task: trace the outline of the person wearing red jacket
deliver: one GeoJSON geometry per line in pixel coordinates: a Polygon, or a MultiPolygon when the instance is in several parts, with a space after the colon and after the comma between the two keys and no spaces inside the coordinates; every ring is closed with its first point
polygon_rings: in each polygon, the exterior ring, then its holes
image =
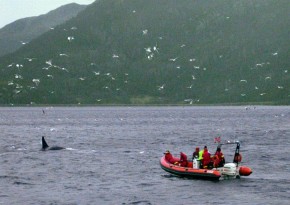
{"type": "Polygon", "coordinates": [[[179,163],[180,161],[180,166],[185,167],[187,167],[188,163],[187,159],[187,155],[185,153],[181,152],[180,153],[180,159],[179,163]]]}
{"type": "Polygon", "coordinates": [[[166,161],[172,164],[174,164],[176,161],[173,157],[169,150],[168,150],[164,153],[165,155],[165,157],[166,161]]]}
{"type": "Polygon", "coordinates": [[[203,168],[206,169],[207,169],[209,164],[211,161],[211,157],[210,153],[209,153],[207,148],[205,148],[202,156],[203,157],[202,162],[203,168]]]}

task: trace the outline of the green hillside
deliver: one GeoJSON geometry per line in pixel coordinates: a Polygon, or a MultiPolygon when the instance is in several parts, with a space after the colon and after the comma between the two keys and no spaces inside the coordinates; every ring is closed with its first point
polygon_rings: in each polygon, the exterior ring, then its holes
{"type": "Polygon", "coordinates": [[[28,43],[32,40],[44,33],[52,29],[57,25],[59,25],[74,17],[81,11],[87,7],[84,5],[79,5],[75,3],[71,3],[60,7],[43,15],[31,17],[20,19],[0,29],[0,56],[2,56],[15,51],[22,46],[28,43]]]}
{"type": "Polygon", "coordinates": [[[37,38],[14,53],[0,58],[0,104],[7,104],[205,104],[238,103],[290,104],[289,34],[290,27],[289,0],[245,0],[241,1],[223,0],[218,1],[166,0],[100,0],[90,5],[76,17],[37,38]]]}

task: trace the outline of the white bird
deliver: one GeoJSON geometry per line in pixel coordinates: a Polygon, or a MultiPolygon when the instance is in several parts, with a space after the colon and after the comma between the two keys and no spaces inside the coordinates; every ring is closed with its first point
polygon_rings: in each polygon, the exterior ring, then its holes
{"type": "Polygon", "coordinates": [[[146,52],[147,53],[151,53],[152,51],[151,52],[151,47],[147,47],[149,48],[144,48],[146,52]]]}
{"type": "Polygon", "coordinates": [[[194,69],[200,69],[200,67],[198,66],[194,66],[194,69]]]}
{"type": "Polygon", "coordinates": [[[280,89],[283,89],[285,87],[281,86],[277,86],[279,90],[280,89]]]}
{"type": "Polygon", "coordinates": [[[242,93],[241,95],[242,97],[246,96],[246,94],[242,93]]]}
{"type": "Polygon", "coordinates": [[[266,95],[266,93],[260,93],[261,96],[266,95]]]}
{"type": "Polygon", "coordinates": [[[187,45],[183,44],[180,46],[182,48],[186,46],[187,45]]]}
{"type": "Polygon", "coordinates": [[[119,56],[115,54],[113,54],[112,57],[115,58],[119,58],[119,56]]]}
{"type": "Polygon", "coordinates": [[[44,70],[48,70],[51,66],[47,67],[43,67],[42,69],[44,70]]]}
{"type": "Polygon", "coordinates": [[[195,58],[190,58],[189,61],[192,62],[196,60],[195,58]]]}
{"type": "Polygon", "coordinates": [[[15,74],[15,78],[18,79],[23,79],[23,77],[21,75],[17,74],[15,74]]]}
{"type": "Polygon", "coordinates": [[[14,93],[17,94],[21,92],[21,90],[14,90],[14,93]]]}
{"type": "Polygon", "coordinates": [[[174,58],[169,59],[169,61],[171,61],[175,62],[178,58],[178,57],[174,58]]]}
{"type": "Polygon", "coordinates": [[[7,66],[8,68],[13,66],[15,63],[12,63],[7,66]]]}
{"type": "Polygon", "coordinates": [[[16,84],[16,88],[18,89],[22,89],[24,87],[18,84],[16,84]]]}
{"type": "Polygon", "coordinates": [[[192,79],[195,80],[196,79],[194,75],[192,75],[192,79]]]}
{"type": "Polygon", "coordinates": [[[53,76],[51,75],[47,75],[48,78],[52,78],[53,80],[53,76]]]}
{"type": "Polygon", "coordinates": [[[188,104],[192,104],[193,103],[193,99],[186,99],[183,101],[188,102],[190,103],[188,104]]]}
{"type": "Polygon", "coordinates": [[[93,72],[96,76],[101,74],[100,73],[100,72],[93,71],[93,72]]]}
{"type": "Polygon", "coordinates": [[[159,52],[159,48],[157,47],[157,43],[153,48],[153,51],[157,52],[158,54],[159,52]]]}
{"type": "Polygon", "coordinates": [[[146,29],[142,31],[143,35],[147,35],[148,34],[148,30],[146,29]]]}
{"type": "Polygon", "coordinates": [[[265,80],[271,80],[271,78],[272,77],[269,76],[265,77],[265,80]]]}
{"type": "Polygon", "coordinates": [[[271,54],[274,56],[278,55],[278,52],[276,52],[271,54]]]}
{"type": "Polygon", "coordinates": [[[80,77],[79,79],[82,81],[86,80],[85,79],[85,77],[80,77]]]}
{"type": "Polygon", "coordinates": [[[240,82],[247,83],[247,80],[242,79],[241,81],[240,79],[240,82]]]}
{"type": "Polygon", "coordinates": [[[191,85],[187,87],[187,88],[191,89],[193,85],[192,83],[191,85]]]}
{"type": "Polygon", "coordinates": [[[71,30],[77,30],[77,27],[73,26],[75,27],[71,27],[71,30]]]}
{"type": "Polygon", "coordinates": [[[34,60],[35,59],[37,58],[23,58],[29,61],[30,62],[34,60]]]}
{"type": "Polygon", "coordinates": [[[40,79],[33,79],[32,82],[35,83],[36,86],[38,86],[40,82],[40,79]]]}
{"type": "Polygon", "coordinates": [[[70,42],[74,40],[74,37],[73,36],[69,36],[68,38],[67,36],[68,41],[70,42]]]}
{"type": "Polygon", "coordinates": [[[69,72],[69,70],[63,67],[59,69],[67,72],[69,72]]]}
{"type": "Polygon", "coordinates": [[[255,88],[257,91],[259,89],[256,85],[255,88]]]}
{"type": "Polygon", "coordinates": [[[18,69],[23,67],[23,65],[21,64],[16,64],[16,66],[18,69]]]}
{"type": "Polygon", "coordinates": [[[6,85],[12,86],[10,85],[14,85],[13,81],[8,81],[8,84],[6,85]]]}
{"type": "Polygon", "coordinates": [[[158,87],[158,90],[160,90],[164,89],[165,85],[166,84],[164,84],[160,86],[156,86],[158,87]]]}
{"type": "Polygon", "coordinates": [[[154,56],[154,54],[152,52],[151,54],[147,56],[148,60],[152,60],[154,56]]]}
{"type": "Polygon", "coordinates": [[[263,67],[264,63],[258,63],[257,62],[256,67],[263,67]]]}
{"type": "Polygon", "coordinates": [[[68,57],[70,56],[64,53],[60,53],[59,56],[63,56],[68,57]]]}
{"type": "Polygon", "coordinates": [[[51,60],[47,60],[45,63],[51,66],[52,66],[52,60],[50,59],[51,60]]]}

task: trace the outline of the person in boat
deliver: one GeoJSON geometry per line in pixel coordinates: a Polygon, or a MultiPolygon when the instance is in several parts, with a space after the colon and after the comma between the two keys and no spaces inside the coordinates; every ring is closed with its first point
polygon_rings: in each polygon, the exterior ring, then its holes
{"type": "Polygon", "coordinates": [[[187,167],[188,163],[187,159],[187,155],[185,153],[181,152],[180,153],[180,159],[179,163],[181,163],[179,165],[183,167],[187,167]]]}
{"type": "Polygon", "coordinates": [[[173,157],[169,150],[168,150],[164,153],[165,155],[166,162],[167,161],[170,163],[174,164],[176,162],[173,157]]]}
{"type": "Polygon", "coordinates": [[[221,149],[222,148],[218,147],[216,152],[214,156],[213,157],[213,165],[215,168],[219,167],[223,167],[225,163],[225,160],[224,155],[221,151],[221,149]]]}
{"type": "Polygon", "coordinates": [[[200,150],[199,153],[199,158],[197,159],[202,160],[203,158],[203,157],[204,149],[206,149],[207,149],[207,145],[206,147],[205,145],[203,150],[200,150]]]}
{"type": "Polygon", "coordinates": [[[209,153],[207,148],[204,148],[202,158],[202,167],[205,169],[210,168],[211,162],[211,157],[210,153],[209,153]]]}
{"type": "Polygon", "coordinates": [[[239,153],[235,153],[234,159],[234,163],[240,163],[242,160],[242,155],[239,153]]]}
{"type": "Polygon", "coordinates": [[[202,168],[203,154],[205,149],[207,149],[207,146],[204,146],[204,149],[199,151],[199,155],[198,160],[199,160],[201,164],[200,165],[202,168]]]}
{"type": "Polygon", "coordinates": [[[192,159],[198,159],[199,157],[199,150],[200,152],[199,147],[196,147],[195,151],[193,152],[192,159]]]}

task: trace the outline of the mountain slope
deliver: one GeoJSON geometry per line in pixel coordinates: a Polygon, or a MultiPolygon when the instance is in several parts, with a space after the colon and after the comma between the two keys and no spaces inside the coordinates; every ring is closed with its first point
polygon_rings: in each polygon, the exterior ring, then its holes
{"type": "Polygon", "coordinates": [[[178,104],[207,103],[211,104],[224,103],[256,103],[289,104],[290,95],[289,64],[289,47],[287,43],[289,39],[289,6],[288,1],[262,0],[253,1],[247,0],[238,2],[229,0],[213,1],[202,1],[150,0],[146,1],[138,0],[104,0],[91,4],[75,18],[44,34],[16,52],[0,60],[2,70],[0,80],[2,89],[0,103],[27,104],[31,103],[42,104],[109,104],[178,104]],[[34,58],[31,62],[25,58],[34,58]]]}
{"type": "Polygon", "coordinates": [[[57,25],[61,24],[70,19],[74,17],[81,11],[86,8],[86,6],[73,3],[66,5],[62,6],[46,14],[35,17],[31,17],[18,20],[0,29],[0,56],[13,52],[28,42],[46,32],[51,29],[57,25]]]}

